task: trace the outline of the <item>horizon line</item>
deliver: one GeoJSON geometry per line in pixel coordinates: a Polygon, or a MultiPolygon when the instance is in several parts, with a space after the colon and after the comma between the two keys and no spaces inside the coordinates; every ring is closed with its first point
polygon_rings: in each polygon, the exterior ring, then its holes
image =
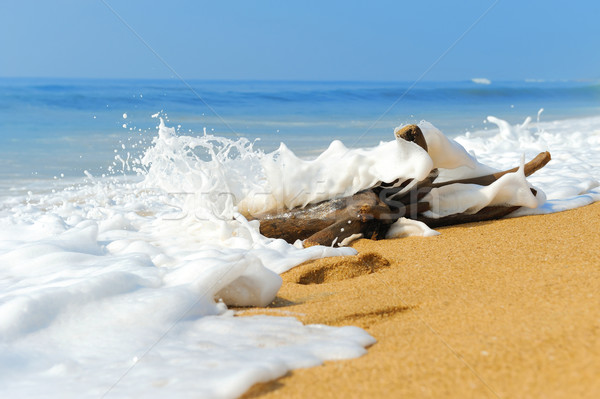
{"type": "MultiPolygon", "coordinates": [[[[231,83],[236,82],[279,83],[409,83],[415,81],[411,79],[400,80],[392,79],[314,79],[292,78],[277,78],[273,79],[255,78],[188,78],[185,80],[196,82],[213,82],[218,83],[227,82],[231,83]]],[[[556,78],[550,79],[536,78],[494,79],[479,76],[475,77],[462,79],[434,79],[420,81],[423,83],[465,83],[469,82],[481,86],[492,85],[495,83],[512,83],[516,82],[531,83],[550,83],[565,82],[588,83],[600,83],[600,78],[556,78]]],[[[100,81],[173,81],[180,80],[174,76],[166,78],[162,77],[90,77],[39,76],[0,76],[0,80],[52,80],[91,81],[95,80],[100,81]]]]}

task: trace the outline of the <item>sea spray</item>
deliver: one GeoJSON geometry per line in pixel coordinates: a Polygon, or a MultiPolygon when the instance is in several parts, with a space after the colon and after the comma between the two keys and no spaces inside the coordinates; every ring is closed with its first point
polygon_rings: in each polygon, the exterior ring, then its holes
{"type": "Polygon", "coordinates": [[[498,127],[493,129],[469,132],[454,139],[459,143],[480,161],[495,168],[501,169],[516,164],[523,155],[529,160],[541,151],[550,151],[553,160],[541,170],[527,179],[533,186],[541,189],[548,200],[536,208],[523,208],[516,211],[512,216],[556,212],[577,207],[600,200],[600,176],[597,172],[600,168],[600,117],[531,123],[531,118],[526,118],[523,123],[513,125],[491,116],[487,119],[498,127]]]}
{"type": "MultiPolygon", "coordinates": [[[[279,181],[264,170],[284,160],[292,173],[306,183],[313,170],[320,171],[312,159],[294,171],[295,154],[280,156],[255,150],[251,141],[208,135],[201,137],[178,134],[162,122],[154,142],[137,164],[125,155],[120,158],[138,168],[139,175],[90,176],[72,186],[57,186],[23,190],[2,202],[0,215],[0,384],[6,397],[47,397],[49,391],[59,397],[99,397],[109,391],[116,396],[163,397],[167,394],[229,398],[239,396],[256,382],[277,378],[293,368],[314,366],[325,360],[360,356],[374,339],[360,329],[304,326],[293,318],[257,317],[236,318],[222,301],[243,304],[265,304],[278,290],[280,273],[310,258],[355,253],[354,249],[319,247],[304,249],[260,236],[258,223],[238,214],[240,201],[255,191],[266,193],[279,181]]],[[[461,136],[457,140],[468,152],[451,142],[440,141],[441,148],[453,149],[455,155],[442,163],[441,155],[417,166],[425,171],[437,162],[451,173],[477,171],[483,164],[502,169],[518,165],[524,152],[528,158],[540,151],[551,150],[553,162],[528,180],[548,193],[549,202],[541,207],[550,212],[600,199],[597,184],[600,120],[590,119],[550,123],[511,125],[461,136]]],[[[369,169],[350,191],[331,190],[327,195],[343,195],[377,179],[388,179],[388,169],[369,169]]],[[[383,157],[380,151],[398,149],[393,140],[378,147],[351,151],[376,165],[371,156],[383,157]]],[[[325,171],[333,177],[353,172],[364,164],[325,171]]],[[[418,225],[397,234],[433,234],[418,225]]],[[[431,125],[421,124],[429,137],[441,138],[431,125]]],[[[408,150],[411,156],[428,159],[414,146],[408,150]]],[[[338,143],[333,147],[345,151],[338,143]]]]}
{"type": "Polygon", "coordinates": [[[96,177],[88,173],[87,182],[62,190],[36,192],[3,203],[0,213],[0,285],[0,361],[2,393],[9,396],[46,397],[48,391],[62,397],[102,396],[134,365],[127,382],[113,388],[116,395],[155,397],[170,392],[228,398],[238,396],[256,381],[265,381],[282,375],[289,369],[314,365],[326,360],[360,355],[373,339],[361,330],[350,328],[341,336],[337,329],[302,325],[295,320],[263,317],[236,319],[224,304],[265,306],[273,299],[282,281],[278,274],[306,260],[326,256],[355,253],[353,249],[316,247],[302,250],[284,242],[259,236],[257,222],[249,222],[235,212],[234,202],[221,201],[210,194],[231,189],[235,184],[228,177],[252,187],[252,181],[223,171],[238,162],[252,162],[260,154],[245,150],[246,143],[238,145],[216,139],[222,146],[205,144],[210,156],[203,161],[191,151],[200,147],[191,137],[178,138],[165,127],[146,155],[148,169],[137,177],[118,176],[96,177]],[[200,187],[207,195],[192,200],[183,189],[191,189],[194,194],[200,187]],[[187,141],[188,147],[177,147],[181,141],[187,141]]]}
{"type": "MultiPolygon", "coordinates": [[[[198,137],[179,135],[160,118],[157,137],[142,159],[142,163],[148,170],[142,186],[146,188],[157,186],[164,191],[176,193],[184,200],[176,207],[181,210],[181,223],[153,227],[153,231],[168,231],[173,225],[178,229],[187,228],[189,237],[195,242],[206,244],[210,242],[232,248],[231,242],[252,242],[256,245],[264,245],[265,239],[259,235],[259,222],[242,220],[236,212],[252,217],[264,212],[281,211],[334,198],[349,196],[382,183],[401,185],[407,183],[403,190],[409,190],[415,183],[424,179],[436,167],[442,179],[451,180],[486,174],[494,170],[480,163],[456,142],[448,138],[431,124],[424,121],[421,126],[428,144],[427,152],[417,145],[399,138],[368,148],[349,149],[338,141],[333,141],[323,153],[311,160],[301,159],[282,143],[276,151],[267,154],[254,150],[252,144],[242,137],[236,140],[205,134],[198,137]]],[[[432,190],[426,199],[433,205],[428,217],[440,217],[463,212],[474,213],[486,206],[501,205],[536,207],[539,203],[530,192],[523,171],[509,175],[491,186],[482,188],[454,185],[432,190]]]]}

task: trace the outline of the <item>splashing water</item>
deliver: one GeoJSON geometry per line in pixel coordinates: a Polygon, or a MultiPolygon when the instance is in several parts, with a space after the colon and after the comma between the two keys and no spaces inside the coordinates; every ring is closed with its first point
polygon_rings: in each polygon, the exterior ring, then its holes
{"type": "MultiPolygon", "coordinates": [[[[246,139],[233,140],[207,134],[199,136],[180,135],[161,120],[156,138],[140,159],[122,156],[122,168],[138,171],[138,176],[89,177],[76,185],[6,197],[0,208],[0,385],[7,397],[46,397],[49,391],[61,397],[101,396],[107,392],[120,396],[162,397],[169,394],[228,398],[238,396],[256,382],[277,378],[293,368],[311,366],[327,360],[360,356],[374,339],[360,329],[349,327],[304,326],[293,318],[257,317],[235,318],[225,304],[265,306],[272,300],[282,283],[279,274],[304,261],[326,256],[355,254],[352,248],[313,247],[305,249],[259,235],[258,221],[247,221],[241,213],[295,206],[356,192],[380,181],[421,178],[433,167],[443,168],[444,179],[490,171],[490,167],[504,169],[518,165],[523,154],[528,158],[548,149],[554,160],[528,180],[547,194],[548,201],[525,204],[524,213],[552,212],[599,200],[597,173],[600,168],[600,118],[593,118],[532,124],[530,119],[516,126],[491,116],[487,119],[498,129],[468,133],[452,142],[426,121],[420,124],[430,145],[430,156],[414,145],[393,140],[368,149],[350,149],[336,141],[315,160],[300,159],[283,144],[276,152],[264,154],[246,139]]],[[[514,173],[510,181],[478,195],[503,202],[513,201],[502,196],[508,186],[525,183],[523,176],[514,173]]],[[[440,205],[461,195],[465,192],[440,193],[440,205]]],[[[403,231],[423,232],[409,223],[403,231]]]]}
{"type": "MultiPolygon", "coordinates": [[[[496,125],[497,129],[483,131],[469,132],[454,139],[481,161],[493,167],[502,168],[514,163],[523,155],[529,159],[542,151],[551,151],[552,161],[541,170],[528,178],[532,185],[543,190],[549,200],[535,209],[520,209],[512,216],[557,212],[585,205],[598,200],[599,177],[597,172],[600,168],[600,118],[598,117],[531,123],[531,118],[526,118],[522,124],[512,125],[490,115],[487,120],[496,125]]],[[[538,120],[542,110],[539,111],[538,120]]]]}

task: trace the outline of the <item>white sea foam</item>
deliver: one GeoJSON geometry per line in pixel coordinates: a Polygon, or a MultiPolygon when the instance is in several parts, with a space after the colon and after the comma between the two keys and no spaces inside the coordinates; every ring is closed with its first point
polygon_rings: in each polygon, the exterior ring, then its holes
{"type": "MultiPolygon", "coordinates": [[[[263,306],[272,300],[282,282],[278,274],[308,259],[356,253],[353,249],[321,247],[301,248],[259,235],[257,221],[248,221],[239,213],[240,202],[248,209],[268,209],[305,204],[333,196],[351,194],[377,182],[424,177],[433,166],[441,168],[445,179],[490,171],[490,166],[501,169],[518,165],[523,153],[529,158],[546,149],[553,154],[553,162],[528,180],[547,194],[549,200],[539,208],[527,208],[526,212],[552,212],[600,199],[597,180],[600,167],[600,118],[514,125],[490,117],[499,129],[469,133],[456,139],[482,164],[428,123],[421,124],[429,144],[431,157],[415,144],[391,141],[370,149],[349,149],[337,142],[316,160],[300,160],[284,146],[270,155],[255,150],[251,142],[206,135],[198,137],[179,135],[162,123],[152,146],[138,162],[123,158],[125,163],[141,172],[136,178],[96,178],[88,174],[87,180],[68,187],[24,187],[3,198],[0,210],[0,385],[4,397],[99,397],[108,392],[117,397],[237,397],[255,383],[277,378],[293,368],[314,366],[325,360],[360,356],[374,340],[361,329],[303,325],[295,319],[262,316],[238,318],[222,303],[263,306]]],[[[476,194],[483,202],[465,204],[455,198],[472,197],[472,186],[440,193],[448,202],[437,210],[442,213],[453,207],[475,210],[483,203],[515,203],[536,207],[540,200],[505,193],[529,191],[522,174],[516,173],[476,194]]],[[[391,233],[429,235],[436,233],[411,221],[400,221],[391,233]]]]}
{"type": "Polygon", "coordinates": [[[425,223],[415,220],[409,219],[402,217],[392,224],[386,235],[386,238],[398,238],[414,236],[428,237],[438,235],[440,233],[428,227],[425,223]]]}
{"type": "Polygon", "coordinates": [[[391,182],[400,177],[400,183],[410,179],[421,180],[427,176],[433,165],[430,157],[416,145],[402,140],[393,140],[369,149],[348,149],[339,141],[333,141],[326,151],[313,160],[303,160],[299,158],[283,144],[277,151],[264,157],[261,161],[264,176],[263,185],[249,192],[238,205],[240,211],[251,214],[278,209],[286,209],[318,202],[332,198],[351,195],[360,191],[374,186],[380,182],[391,182]]]}
{"type": "Polygon", "coordinates": [[[491,81],[489,79],[485,78],[472,78],[471,81],[477,84],[488,85],[492,84],[491,83],[491,81]]]}
{"type": "Polygon", "coordinates": [[[535,208],[521,208],[511,216],[557,212],[585,205],[600,200],[600,132],[600,117],[595,117],[545,122],[540,121],[541,109],[536,123],[529,118],[519,124],[512,125],[507,122],[491,116],[487,120],[497,127],[483,131],[469,132],[455,139],[481,162],[499,169],[505,169],[518,165],[522,156],[531,159],[541,151],[550,151],[552,158],[550,163],[527,179],[533,186],[541,189],[547,198],[546,202],[535,208]]]}

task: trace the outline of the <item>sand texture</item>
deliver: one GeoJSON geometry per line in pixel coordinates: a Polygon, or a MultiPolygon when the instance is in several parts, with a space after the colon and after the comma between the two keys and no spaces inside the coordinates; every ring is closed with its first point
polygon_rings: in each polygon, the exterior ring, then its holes
{"type": "Polygon", "coordinates": [[[354,257],[321,259],[298,266],[283,275],[284,283],[275,302],[267,309],[240,309],[240,315],[264,314],[296,317],[305,323],[319,323],[337,326],[352,325],[361,327],[377,339],[366,355],[357,359],[327,362],[324,366],[297,370],[278,380],[254,386],[244,397],[249,398],[420,398],[600,398],[600,202],[589,206],[556,214],[516,218],[439,229],[441,235],[428,238],[406,238],[380,241],[360,240],[353,244],[360,254],[354,257]]]}

